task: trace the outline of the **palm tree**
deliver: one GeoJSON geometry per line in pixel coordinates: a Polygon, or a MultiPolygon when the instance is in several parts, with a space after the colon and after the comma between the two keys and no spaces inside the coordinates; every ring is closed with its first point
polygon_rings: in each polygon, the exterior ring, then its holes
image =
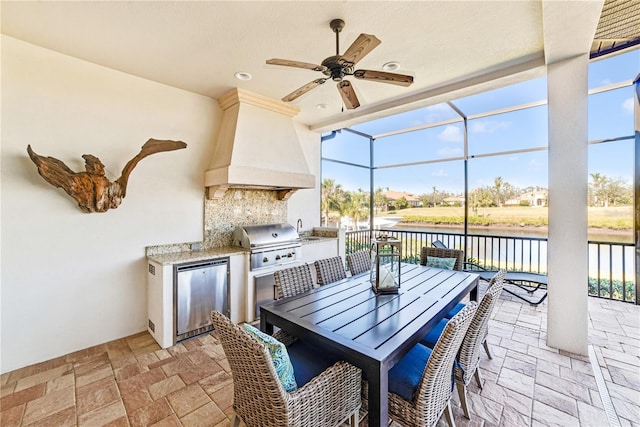
{"type": "Polygon", "coordinates": [[[387,197],[383,194],[383,190],[380,186],[375,190],[374,195],[374,202],[375,214],[379,213],[379,211],[383,209],[386,210],[386,209],[388,205],[388,201],[387,197]]]}
{"type": "Polygon", "coordinates": [[[344,205],[344,213],[352,219],[354,226],[357,226],[358,222],[368,218],[369,214],[369,194],[360,189],[356,192],[347,192],[344,205]]]}
{"type": "Polygon", "coordinates": [[[590,175],[593,181],[589,187],[592,198],[592,204],[595,206],[600,206],[607,207],[608,205],[607,185],[609,180],[606,176],[599,173],[592,173],[590,175]]]}
{"type": "Polygon", "coordinates": [[[502,177],[496,177],[494,180],[494,184],[496,195],[497,203],[496,203],[498,207],[502,207],[501,194],[501,189],[503,185],[504,181],[503,181],[502,177]]]}
{"type": "MultiPolygon", "coordinates": [[[[472,191],[472,210],[476,216],[477,215],[478,207],[486,208],[492,206],[495,202],[494,195],[491,187],[487,186],[477,188],[472,191]]],[[[486,217],[486,209],[483,209],[483,216],[486,217]]]]}
{"type": "Polygon", "coordinates": [[[331,211],[336,211],[340,212],[342,208],[342,204],[344,196],[344,193],[340,184],[336,184],[335,179],[325,178],[322,183],[321,204],[321,208],[323,213],[324,225],[328,226],[329,215],[331,211]]]}

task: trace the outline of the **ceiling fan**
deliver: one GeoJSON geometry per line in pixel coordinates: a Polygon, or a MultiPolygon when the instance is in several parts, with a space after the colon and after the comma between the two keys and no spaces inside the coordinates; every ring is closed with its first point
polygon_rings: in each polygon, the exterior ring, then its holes
{"type": "Polygon", "coordinates": [[[413,76],[381,71],[354,69],[356,64],[382,42],[373,35],[361,34],[343,54],[339,55],[339,34],[346,24],[342,19],[335,19],[330,22],[330,27],[336,35],[336,55],[324,59],[320,65],[309,63],[276,58],[267,60],[267,64],[302,68],[322,72],[326,77],[313,80],[282,98],[284,102],[292,101],[330,79],[336,82],[340,94],[347,109],[356,109],[360,104],[353,87],[349,81],[344,79],[347,76],[353,76],[358,79],[394,84],[407,87],[413,83],[413,76]]]}

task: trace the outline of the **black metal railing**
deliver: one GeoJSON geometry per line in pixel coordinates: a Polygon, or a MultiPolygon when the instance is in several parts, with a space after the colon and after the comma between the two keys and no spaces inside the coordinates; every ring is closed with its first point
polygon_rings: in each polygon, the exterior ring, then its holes
{"type": "Polygon", "coordinates": [[[631,243],[622,243],[589,241],[589,295],[605,298],[640,304],[636,299],[635,266],[635,245],[631,243]]]}
{"type": "MultiPolygon", "coordinates": [[[[465,249],[465,235],[460,233],[429,231],[412,231],[383,229],[374,231],[374,236],[382,233],[399,239],[403,242],[403,262],[419,263],[421,248],[439,240],[447,247],[465,250],[466,257],[465,261],[489,270],[505,269],[511,271],[520,271],[547,274],[547,239],[532,237],[485,235],[468,235],[465,249]]],[[[591,296],[640,304],[636,299],[635,266],[634,262],[635,248],[634,243],[601,242],[589,241],[589,269],[588,292],[591,296]]],[[[369,248],[370,244],[370,230],[360,230],[346,232],[346,253],[369,248]]]]}

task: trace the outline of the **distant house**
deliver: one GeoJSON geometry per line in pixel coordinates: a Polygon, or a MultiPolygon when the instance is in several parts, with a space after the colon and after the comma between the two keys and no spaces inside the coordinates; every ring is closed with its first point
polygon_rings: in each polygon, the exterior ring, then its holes
{"type": "Polygon", "coordinates": [[[456,196],[452,196],[444,198],[443,201],[446,205],[451,206],[459,205],[460,206],[464,206],[465,204],[465,199],[464,195],[460,195],[456,196]]]}
{"type": "Polygon", "coordinates": [[[534,207],[541,207],[545,206],[548,198],[548,190],[535,190],[523,193],[516,198],[505,201],[505,206],[518,206],[522,204],[522,202],[528,202],[528,205],[534,207]]]}
{"type": "Polygon", "coordinates": [[[404,197],[408,203],[410,207],[418,207],[422,205],[420,198],[410,193],[394,191],[390,190],[382,193],[382,195],[386,197],[389,203],[389,205],[393,205],[396,201],[404,197]]]}

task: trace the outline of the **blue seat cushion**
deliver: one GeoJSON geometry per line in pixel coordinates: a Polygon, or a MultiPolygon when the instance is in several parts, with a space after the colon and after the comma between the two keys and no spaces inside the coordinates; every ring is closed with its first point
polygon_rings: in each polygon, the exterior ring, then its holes
{"type": "Polygon", "coordinates": [[[418,342],[389,372],[388,377],[388,384],[389,391],[399,396],[408,401],[412,401],[416,393],[432,350],[418,342]]]}
{"type": "Polygon", "coordinates": [[[424,336],[420,342],[422,344],[432,349],[433,349],[435,345],[443,331],[449,319],[443,318],[424,336]]]}
{"type": "Polygon", "coordinates": [[[447,319],[451,319],[452,318],[465,307],[465,304],[463,303],[458,303],[453,309],[448,312],[445,316],[447,319]]]}
{"type": "Polygon", "coordinates": [[[287,348],[290,360],[293,366],[293,370],[298,387],[301,387],[318,375],[341,359],[338,355],[307,340],[301,339],[292,344],[287,348]]]}

